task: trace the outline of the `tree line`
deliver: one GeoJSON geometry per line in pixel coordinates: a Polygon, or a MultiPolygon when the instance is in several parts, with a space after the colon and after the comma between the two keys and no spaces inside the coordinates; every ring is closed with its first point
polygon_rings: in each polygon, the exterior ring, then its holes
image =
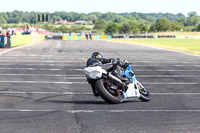
{"type": "Polygon", "coordinates": [[[113,35],[114,34],[133,34],[149,32],[183,31],[200,31],[200,16],[198,16],[196,12],[191,12],[186,16],[180,13],[179,14],[163,13],[139,13],[135,12],[131,13],[110,13],[112,12],[105,13],[95,12],[87,14],[83,13],[69,12],[56,12],[52,13],[44,12],[45,13],[39,12],[30,12],[16,11],[11,12],[4,12],[0,13],[0,27],[4,24],[14,23],[17,24],[22,23],[37,24],[37,14],[49,14],[50,18],[49,24],[41,26],[44,27],[51,31],[56,32],[77,32],[81,30],[96,30],[100,33],[104,33],[113,35]],[[55,22],[61,20],[73,21],[82,20],[89,21],[93,21],[94,25],[94,29],[88,28],[83,27],[85,26],[72,26],[72,29],[65,26],[56,27],[52,26],[55,22]]]}

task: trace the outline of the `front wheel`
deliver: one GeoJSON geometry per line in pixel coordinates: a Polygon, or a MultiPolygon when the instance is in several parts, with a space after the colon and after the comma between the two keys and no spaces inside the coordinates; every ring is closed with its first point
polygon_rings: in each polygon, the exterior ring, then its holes
{"type": "Polygon", "coordinates": [[[140,94],[140,98],[139,99],[145,102],[146,102],[150,101],[151,97],[149,92],[146,88],[145,89],[139,81],[138,83],[138,87],[140,94]]]}
{"type": "MultiPolygon", "coordinates": [[[[107,102],[111,104],[117,104],[121,102],[122,102],[123,98],[122,94],[121,93],[118,89],[115,89],[111,88],[111,85],[109,81],[104,79],[101,79],[97,81],[95,87],[95,88],[98,92],[101,97],[107,102]]],[[[116,88],[118,87],[116,86],[115,86],[116,88]]],[[[113,88],[113,85],[112,86],[113,88]]]]}

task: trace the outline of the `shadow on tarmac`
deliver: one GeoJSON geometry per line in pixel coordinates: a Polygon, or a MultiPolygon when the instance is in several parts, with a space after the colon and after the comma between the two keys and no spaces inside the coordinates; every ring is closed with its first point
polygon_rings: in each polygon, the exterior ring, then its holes
{"type": "MultiPolygon", "coordinates": [[[[66,101],[62,100],[64,101],[60,100],[61,101],[57,100],[49,100],[44,102],[58,103],[63,104],[64,102],[64,104],[68,103],[75,104],[92,104],[96,105],[94,104],[99,105],[103,105],[107,104],[112,105],[112,104],[106,103],[108,102],[102,101],[91,101],[93,100],[89,101],[90,100],[84,101],[85,100],[78,101],[74,100],[76,101],[66,101]]],[[[120,104],[130,103],[143,102],[141,101],[137,101],[133,100],[135,101],[131,100],[129,101],[125,101],[120,104]]],[[[117,104],[113,104],[113,105],[115,105],[117,104]]]]}
{"type": "Polygon", "coordinates": [[[62,100],[64,101],[60,100],[61,101],[57,100],[49,100],[45,102],[59,103],[66,103],[79,104],[108,104],[106,102],[102,101],[91,101],[87,100],[83,101],[84,100],[78,101],[74,100],[76,101],[66,101],[62,100]]]}
{"type": "MultiPolygon", "coordinates": [[[[63,95],[56,95],[50,96],[35,100],[34,102],[42,103],[47,102],[53,103],[64,104],[68,103],[73,104],[96,104],[98,105],[103,104],[101,105],[105,104],[109,104],[102,99],[98,100],[99,101],[95,100],[54,100],[54,99],[62,96],[66,96],[62,94],[63,95]]],[[[130,100],[126,100],[122,102],[123,104],[128,103],[130,103],[143,102],[138,99],[128,99],[130,100]]]]}

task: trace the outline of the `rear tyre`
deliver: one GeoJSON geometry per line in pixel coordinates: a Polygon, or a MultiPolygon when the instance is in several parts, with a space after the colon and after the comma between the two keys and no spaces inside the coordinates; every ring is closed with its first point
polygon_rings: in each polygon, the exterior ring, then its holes
{"type": "Polygon", "coordinates": [[[101,79],[97,81],[95,87],[101,97],[108,103],[113,104],[117,104],[121,102],[122,102],[123,97],[120,91],[116,89],[112,89],[110,88],[110,84],[108,80],[102,79],[101,79]]]}

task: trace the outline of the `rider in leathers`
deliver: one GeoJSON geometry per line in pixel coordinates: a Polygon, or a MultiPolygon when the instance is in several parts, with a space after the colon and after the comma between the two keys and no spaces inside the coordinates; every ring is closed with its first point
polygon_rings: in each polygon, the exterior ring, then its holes
{"type": "MultiPolygon", "coordinates": [[[[124,68],[125,64],[125,63],[121,61],[119,60],[121,59],[111,59],[113,58],[107,59],[103,58],[103,55],[98,52],[94,52],[92,55],[92,57],[87,60],[87,64],[86,65],[87,67],[91,65],[101,66],[105,66],[107,64],[111,63],[113,64],[109,66],[111,66],[110,69],[111,70],[120,70],[116,67],[119,66],[123,66],[124,68]]],[[[91,79],[87,78],[88,83],[91,84],[94,96],[98,97],[99,95],[97,91],[95,89],[95,82],[91,79]]],[[[121,77],[117,77],[123,80],[127,80],[121,77]]]]}

